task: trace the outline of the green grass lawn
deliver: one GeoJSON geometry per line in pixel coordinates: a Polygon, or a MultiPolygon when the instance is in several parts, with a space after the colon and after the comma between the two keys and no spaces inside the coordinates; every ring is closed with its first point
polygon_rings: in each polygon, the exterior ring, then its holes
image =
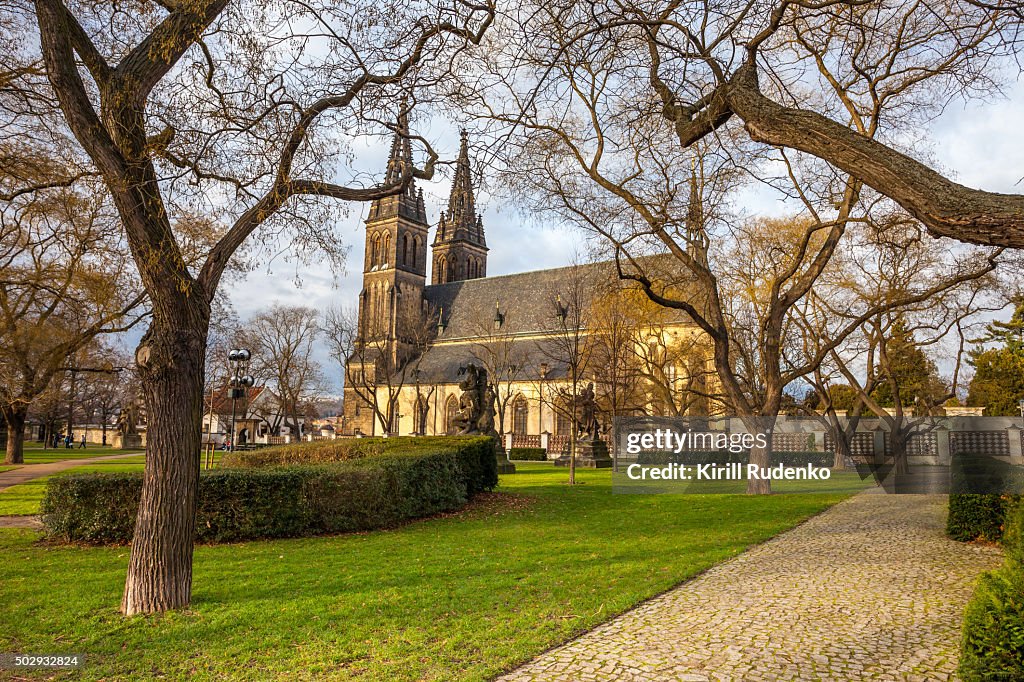
{"type": "Polygon", "coordinates": [[[0,473],[7,471],[13,470],[18,468],[22,465],[0,465],[0,473]]]}
{"type": "MultiPolygon", "coordinates": [[[[45,492],[46,483],[50,476],[33,479],[18,485],[13,486],[0,492],[0,516],[7,515],[34,515],[39,513],[39,507],[45,492]]],[[[144,454],[110,461],[79,466],[54,474],[56,476],[81,473],[102,472],[109,472],[142,470],[144,463],[144,454]]]]}
{"type": "Polygon", "coordinates": [[[580,487],[565,486],[566,471],[544,463],[522,463],[515,475],[501,477],[500,493],[459,514],[413,523],[395,530],[329,537],[197,547],[192,610],[167,615],[126,619],[117,614],[128,556],[128,548],[49,547],[38,543],[35,531],[0,529],[4,572],[0,587],[0,652],[86,653],[82,679],[264,679],[476,680],[489,678],[790,527],[842,499],[842,494],[752,495],[612,495],[609,471],[579,471],[580,487]]]}

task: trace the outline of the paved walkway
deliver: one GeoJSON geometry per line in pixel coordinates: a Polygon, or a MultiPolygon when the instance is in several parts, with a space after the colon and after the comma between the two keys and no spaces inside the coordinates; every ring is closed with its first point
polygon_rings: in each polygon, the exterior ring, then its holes
{"type": "MultiPolygon", "coordinates": [[[[144,451],[93,457],[89,458],[65,460],[48,463],[16,465],[20,468],[0,472],[0,494],[15,486],[37,478],[51,475],[74,467],[135,456],[144,453],[144,451]]],[[[42,523],[37,516],[0,516],[0,528],[29,528],[38,529],[42,527],[42,523]]]]}
{"type": "Polygon", "coordinates": [[[20,468],[0,472],[0,493],[11,487],[39,477],[48,476],[61,471],[78,466],[135,456],[144,453],[142,450],[137,452],[78,459],[64,460],[48,463],[16,465],[20,468]]]}
{"type": "Polygon", "coordinates": [[[998,566],[1001,554],[997,548],[957,543],[943,536],[946,496],[886,495],[868,492],[844,502],[800,526],[723,564],[499,678],[507,681],[672,680],[952,680],[956,667],[962,612],[978,572],[998,566]]]}
{"type": "Polygon", "coordinates": [[[0,528],[29,528],[39,530],[43,527],[42,522],[38,516],[0,516],[0,528]]]}

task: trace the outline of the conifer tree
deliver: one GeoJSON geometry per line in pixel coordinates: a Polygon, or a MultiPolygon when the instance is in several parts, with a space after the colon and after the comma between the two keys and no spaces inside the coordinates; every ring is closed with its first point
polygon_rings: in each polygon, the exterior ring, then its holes
{"type": "Polygon", "coordinates": [[[1013,300],[1016,307],[1008,322],[995,321],[987,325],[985,335],[979,339],[979,346],[969,354],[969,363],[975,368],[975,374],[969,386],[968,406],[985,407],[985,416],[1013,416],[1019,413],[1019,403],[1024,397],[1024,294],[1018,294],[1013,300]],[[985,348],[985,343],[1001,343],[999,347],[985,348]]]}

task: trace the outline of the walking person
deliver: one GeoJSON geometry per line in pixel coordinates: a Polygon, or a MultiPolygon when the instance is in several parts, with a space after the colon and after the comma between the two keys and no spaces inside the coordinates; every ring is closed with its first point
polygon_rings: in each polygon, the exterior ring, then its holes
{"type": "Polygon", "coordinates": [[[79,449],[86,449],[86,436],[84,432],[82,433],[80,442],[79,449]]]}
{"type": "Polygon", "coordinates": [[[65,449],[72,449],[73,435],[70,431],[65,435],[64,441],[65,449]]]}

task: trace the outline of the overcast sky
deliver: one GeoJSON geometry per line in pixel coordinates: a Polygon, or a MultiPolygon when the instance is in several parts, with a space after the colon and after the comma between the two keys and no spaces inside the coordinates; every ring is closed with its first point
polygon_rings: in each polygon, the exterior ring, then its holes
{"type": "MultiPolygon", "coordinates": [[[[988,103],[980,102],[952,106],[932,125],[930,137],[935,141],[934,153],[944,170],[962,184],[992,191],[1020,193],[1024,154],[1024,86],[1018,82],[1009,89],[1007,98],[988,103]]],[[[365,218],[369,205],[355,206],[336,229],[337,238],[350,247],[345,271],[336,276],[323,265],[299,266],[279,263],[257,269],[240,282],[233,283],[228,293],[242,321],[269,304],[305,305],[323,309],[337,305],[354,306],[360,289],[365,218]],[[298,288],[294,280],[297,273],[303,284],[298,288]]],[[[477,192],[478,209],[483,213],[486,237],[489,248],[487,274],[498,275],[569,265],[581,234],[563,225],[540,225],[520,213],[517,208],[477,192]]],[[[451,177],[420,185],[424,189],[432,237],[438,214],[446,205],[451,177]]],[[[361,169],[383,171],[390,144],[384,143],[355,150],[361,169]]],[[[442,158],[452,159],[457,155],[458,136],[455,130],[437,130],[434,124],[426,134],[432,136],[442,158]]],[[[752,193],[744,200],[747,213],[776,213],[782,208],[763,195],[752,193]]],[[[321,349],[319,355],[334,391],[340,389],[340,370],[321,349]]]]}

